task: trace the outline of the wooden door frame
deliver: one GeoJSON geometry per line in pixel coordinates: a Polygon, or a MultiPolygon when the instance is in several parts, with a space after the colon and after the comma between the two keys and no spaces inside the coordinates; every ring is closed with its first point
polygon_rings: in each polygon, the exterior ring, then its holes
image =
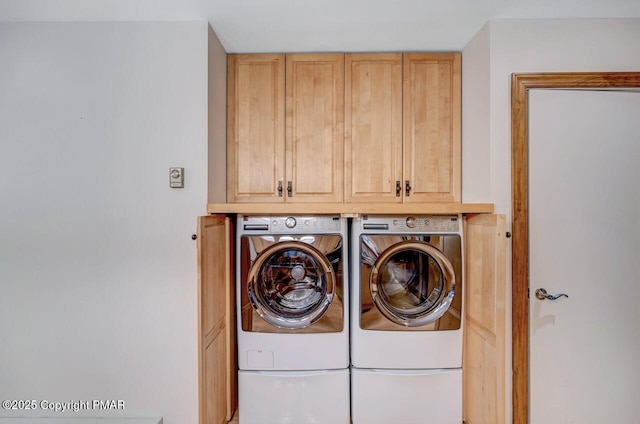
{"type": "Polygon", "coordinates": [[[511,95],[512,169],[512,231],[513,235],[512,248],[512,311],[513,395],[513,424],[527,424],[529,415],[529,330],[528,315],[529,261],[528,160],[528,93],[530,89],[564,89],[611,90],[640,89],[640,72],[584,72],[582,73],[544,73],[512,74],[511,95]]]}

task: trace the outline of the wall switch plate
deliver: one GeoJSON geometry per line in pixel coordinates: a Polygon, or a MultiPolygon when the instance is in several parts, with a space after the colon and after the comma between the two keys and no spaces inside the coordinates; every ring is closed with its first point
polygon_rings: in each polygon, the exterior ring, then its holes
{"type": "Polygon", "coordinates": [[[180,167],[171,167],[170,170],[170,187],[173,188],[183,188],[184,186],[184,168],[180,167]]]}

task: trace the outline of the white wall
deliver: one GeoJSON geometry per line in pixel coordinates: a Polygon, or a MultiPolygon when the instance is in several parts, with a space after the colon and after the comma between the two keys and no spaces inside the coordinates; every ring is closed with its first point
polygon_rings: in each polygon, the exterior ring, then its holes
{"type": "Polygon", "coordinates": [[[490,37],[489,24],[486,24],[470,42],[463,51],[462,72],[462,201],[468,203],[477,203],[488,202],[491,198],[490,191],[491,187],[490,174],[490,152],[488,145],[490,138],[490,111],[489,107],[490,97],[490,37]]]}
{"type": "MultiPolygon", "coordinates": [[[[165,424],[197,423],[197,372],[196,243],[189,237],[195,232],[196,216],[204,214],[207,197],[207,22],[176,23],[0,23],[0,167],[3,175],[0,189],[0,399],[29,399],[67,402],[71,400],[124,399],[125,411],[89,411],[100,415],[165,416],[165,424]],[[169,189],[168,167],[186,167],[185,189],[169,189]]],[[[60,413],[36,411],[36,415],[65,416],[60,413]]]]}
{"type": "MultiPolygon", "coordinates": [[[[463,165],[463,184],[474,186],[474,181],[481,181],[489,186],[488,192],[479,188],[472,193],[469,187],[463,190],[463,201],[487,201],[495,203],[496,212],[506,214],[508,229],[512,223],[511,204],[511,123],[510,85],[511,73],[614,71],[640,71],[640,19],[524,20],[491,20],[463,50],[463,151],[470,148],[478,152],[488,152],[488,155],[470,156],[467,151],[463,165]],[[483,119],[477,119],[478,114],[489,116],[489,132],[483,119]],[[475,78],[465,73],[480,74],[482,78],[475,78]],[[489,78],[485,77],[488,60],[489,78]],[[465,83],[472,80],[475,84],[465,83]]],[[[511,327],[511,246],[507,245],[507,320],[508,344],[507,361],[508,417],[511,417],[511,351],[510,347],[511,327]]]]}

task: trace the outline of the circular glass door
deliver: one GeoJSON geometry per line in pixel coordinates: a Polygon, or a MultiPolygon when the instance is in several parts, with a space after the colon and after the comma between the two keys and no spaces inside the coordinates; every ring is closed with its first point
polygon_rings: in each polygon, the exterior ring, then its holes
{"type": "Polygon", "coordinates": [[[265,321],[279,328],[295,329],[304,328],[319,320],[327,311],[333,299],[335,283],[335,275],[332,265],[322,253],[312,246],[302,242],[292,241],[277,243],[264,250],[256,259],[249,273],[248,284],[249,299],[255,310],[265,321]]]}
{"type": "Polygon", "coordinates": [[[398,324],[408,327],[415,327],[425,325],[433,322],[440,318],[448,309],[453,299],[455,292],[455,276],[453,268],[450,262],[440,250],[422,241],[406,240],[389,247],[379,255],[371,270],[369,285],[373,301],[377,308],[390,320],[398,324]]]}

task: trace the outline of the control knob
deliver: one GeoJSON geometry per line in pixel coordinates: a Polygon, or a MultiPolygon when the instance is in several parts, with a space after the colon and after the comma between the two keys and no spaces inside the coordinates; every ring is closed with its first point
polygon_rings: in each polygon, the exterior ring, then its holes
{"type": "Polygon", "coordinates": [[[294,228],[296,225],[296,219],[293,217],[289,217],[285,219],[285,224],[287,228],[294,228]]]}

